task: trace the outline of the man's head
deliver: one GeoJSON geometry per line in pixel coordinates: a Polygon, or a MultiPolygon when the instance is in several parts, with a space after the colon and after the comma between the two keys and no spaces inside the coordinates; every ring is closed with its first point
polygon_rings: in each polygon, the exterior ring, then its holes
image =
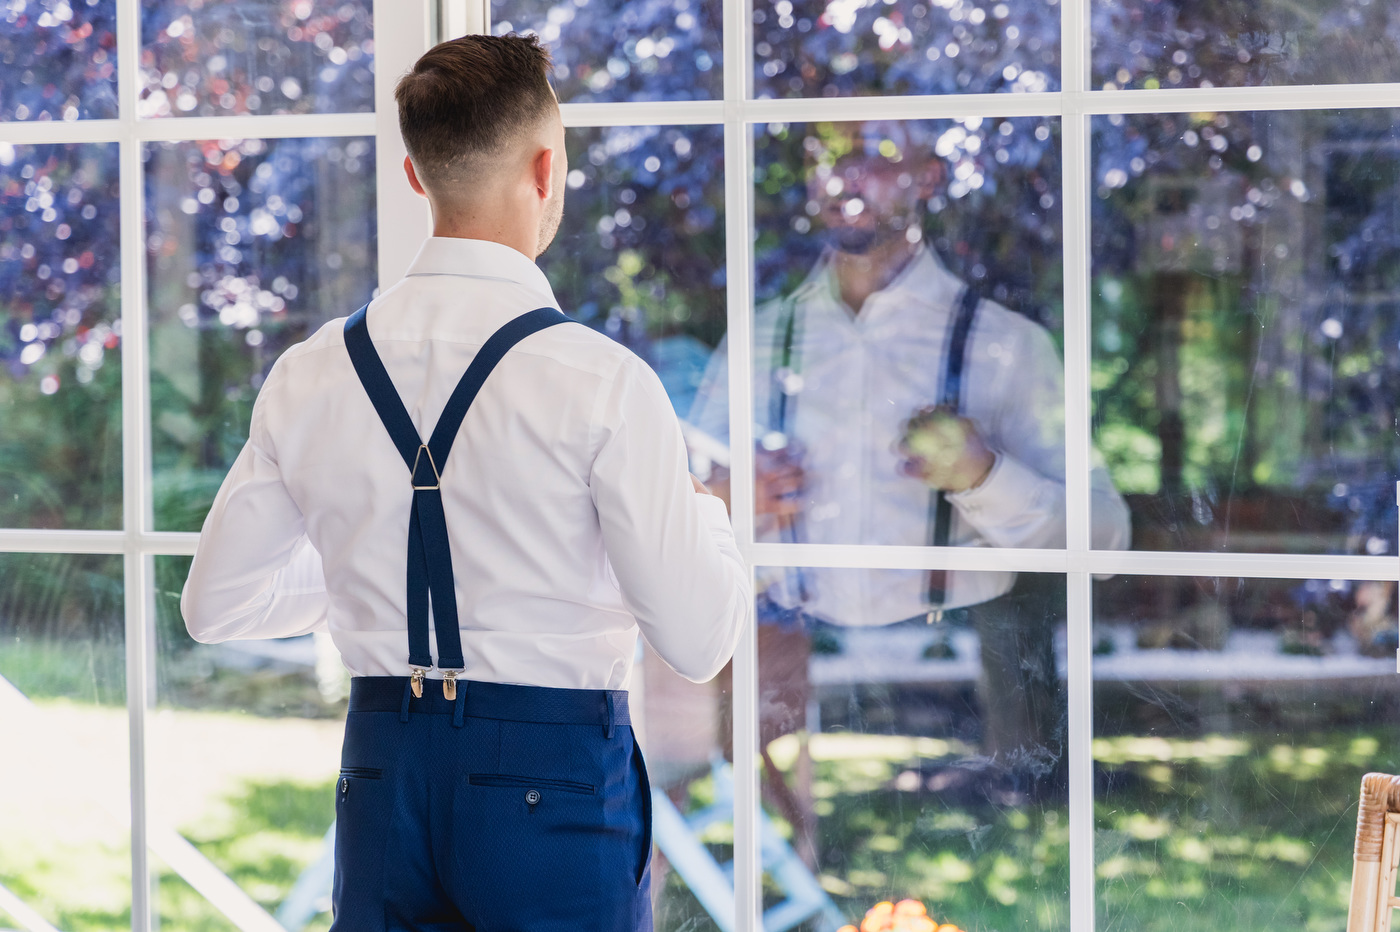
{"type": "Polygon", "coordinates": [[[869,121],[843,124],[818,124],[807,140],[809,198],[818,206],[817,218],[835,249],[848,254],[862,255],[898,241],[918,242],[925,203],[935,195],[944,177],[942,161],[935,156],[919,125],[894,121],[869,121]]]}
{"type": "Polygon", "coordinates": [[[557,100],[546,78],[551,66],[549,55],[535,37],[471,35],[437,45],[424,54],[396,88],[400,127],[408,153],[405,165],[411,185],[431,201],[438,234],[501,240],[535,257],[551,243],[562,217],[566,164],[563,127],[557,100]]]}

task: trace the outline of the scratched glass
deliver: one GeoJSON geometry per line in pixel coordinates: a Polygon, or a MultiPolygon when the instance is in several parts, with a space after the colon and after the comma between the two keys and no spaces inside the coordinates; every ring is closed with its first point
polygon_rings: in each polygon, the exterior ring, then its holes
{"type": "Polygon", "coordinates": [[[1192,928],[1264,932],[1282,927],[1341,930],[1346,924],[1360,776],[1369,771],[1396,772],[1400,764],[1391,726],[1400,707],[1400,683],[1395,675],[1395,581],[1221,579],[1164,577],[1116,577],[1095,583],[1093,641],[1095,841],[1098,928],[1163,932],[1192,928]]]}
{"type": "MultiPolygon", "coordinates": [[[[765,843],[766,906],[790,910],[819,929],[857,923],[876,902],[916,899],[938,924],[951,923],[963,929],[1068,928],[1068,774],[1065,683],[1065,578],[1022,573],[1005,595],[946,612],[934,625],[921,618],[889,624],[856,624],[780,606],[770,594],[775,586],[848,587],[861,584],[868,571],[804,567],[757,569],[759,754],[764,805],[759,835],[776,839],[765,843]]],[[[982,574],[959,572],[951,582],[955,590],[982,574]]]]}
{"type": "Polygon", "coordinates": [[[1094,0],[1091,16],[1092,82],[1095,88],[1127,88],[1230,87],[1391,82],[1400,80],[1400,7],[1382,0],[1315,0],[1304,5],[1281,0],[1094,0]]]}
{"type": "Polygon", "coordinates": [[[159,0],[142,4],[138,114],[145,118],[255,114],[372,112],[373,108],[373,34],[370,2],[366,0],[159,0]]]}
{"type": "Polygon", "coordinates": [[[1093,122],[1093,198],[1092,376],[1095,440],[1133,514],[1134,546],[1140,550],[1396,554],[1395,482],[1400,476],[1400,439],[1393,428],[1400,413],[1400,244],[1393,213],[1400,196],[1400,110],[1169,113],[1096,117],[1093,122]]]}
{"type": "Polygon", "coordinates": [[[129,930],[131,913],[130,784],[122,556],[6,553],[0,555],[0,740],[5,762],[0,771],[0,885],[0,913],[21,928],[36,928],[21,911],[32,910],[44,924],[61,929],[129,930]]]}
{"type": "Polygon", "coordinates": [[[375,147],[371,138],[233,139],[148,144],[145,149],[148,281],[155,525],[160,530],[198,531],[220,483],[247,438],[252,405],[263,379],[284,349],[303,340],[329,319],[345,316],[369,300],[376,285],[375,147]]]}
{"type": "Polygon", "coordinates": [[[11,145],[0,141],[0,362],[0,527],[116,530],[122,522],[122,465],[120,269],[118,144],[11,145]]]}

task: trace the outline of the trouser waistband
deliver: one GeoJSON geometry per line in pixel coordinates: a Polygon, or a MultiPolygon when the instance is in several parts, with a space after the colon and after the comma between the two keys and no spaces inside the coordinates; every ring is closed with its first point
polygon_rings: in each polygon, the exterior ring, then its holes
{"type": "Polygon", "coordinates": [[[426,680],[423,697],[413,697],[409,691],[410,678],[403,676],[358,676],[351,679],[349,712],[404,712],[413,713],[448,714],[457,716],[537,723],[599,725],[611,731],[611,726],[631,725],[627,690],[573,689],[480,682],[461,679],[457,681],[458,701],[445,699],[436,680],[426,680]]]}

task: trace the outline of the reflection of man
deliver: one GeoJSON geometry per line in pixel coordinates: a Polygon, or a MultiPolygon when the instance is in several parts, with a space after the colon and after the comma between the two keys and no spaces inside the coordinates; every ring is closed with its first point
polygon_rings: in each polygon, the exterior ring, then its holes
{"type": "MultiPolygon", "coordinates": [[[[922,139],[918,124],[873,123],[820,127],[809,140],[808,192],[829,245],[820,261],[796,291],[757,309],[754,335],[757,486],[758,535],[762,540],[851,544],[1064,547],[1066,537],[1062,362],[1046,329],[988,300],[978,301],[922,241],[923,205],[943,189],[944,166],[922,139]],[[950,358],[963,359],[958,408],[948,404],[950,358]]],[[[983,681],[980,688],[985,746],[993,753],[1059,752],[1063,734],[1053,653],[1053,623],[1063,613],[1063,597],[1032,596],[1029,579],[1019,587],[1014,572],[810,570],[779,572],[762,581],[770,604],[844,626],[883,625],[962,606],[982,639],[983,681]]],[[[1092,474],[1093,547],[1110,550],[1128,545],[1128,511],[1103,468],[1092,474]]],[[[716,437],[727,432],[727,358],[724,345],[714,355],[689,420],[716,437]]],[[[765,709],[792,707],[791,696],[764,695],[765,709]]],[[[785,728],[768,725],[764,738],[798,726],[799,716],[785,728]]],[[[760,631],[773,643],[784,635],[760,631]]]]}

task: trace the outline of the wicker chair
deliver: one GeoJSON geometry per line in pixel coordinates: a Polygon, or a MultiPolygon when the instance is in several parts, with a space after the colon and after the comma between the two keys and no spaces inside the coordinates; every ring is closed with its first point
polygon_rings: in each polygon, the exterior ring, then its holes
{"type": "Polygon", "coordinates": [[[1400,897],[1395,897],[1397,866],[1400,862],[1400,777],[1377,773],[1364,775],[1361,784],[1352,882],[1347,932],[1390,932],[1393,909],[1400,907],[1400,897]]]}

